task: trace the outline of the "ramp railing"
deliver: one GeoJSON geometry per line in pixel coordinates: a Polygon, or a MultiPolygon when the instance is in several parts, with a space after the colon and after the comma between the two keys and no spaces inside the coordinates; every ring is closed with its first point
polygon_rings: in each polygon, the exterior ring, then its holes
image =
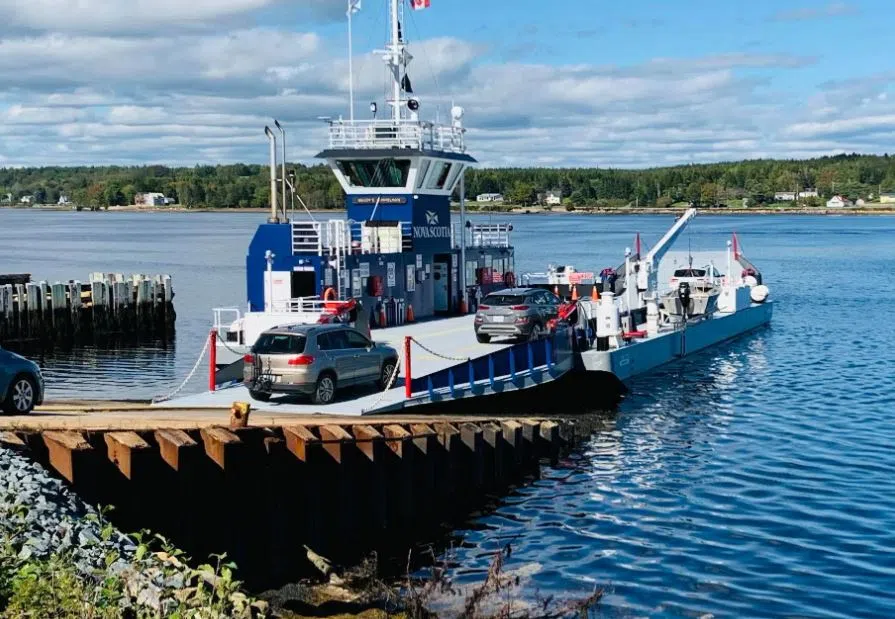
{"type": "MultiPolygon", "coordinates": [[[[422,395],[426,395],[433,400],[445,395],[452,399],[464,392],[479,388],[497,390],[500,385],[515,385],[522,378],[536,376],[553,380],[561,376],[571,369],[573,353],[571,327],[560,327],[553,335],[538,341],[521,343],[477,358],[467,360],[439,371],[417,378],[410,377],[404,393],[408,399],[422,395]]],[[[405,344],[405,372],[409,376],[411,366],[409,344],[405,344]]],[[[410,339],[421,347],[418,341],[410,339]]]]}

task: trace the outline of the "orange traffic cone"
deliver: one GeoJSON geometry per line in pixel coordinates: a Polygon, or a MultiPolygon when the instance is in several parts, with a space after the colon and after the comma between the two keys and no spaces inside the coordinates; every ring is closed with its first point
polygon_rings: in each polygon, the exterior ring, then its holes
{"type": "Polygon", "coordinates": [[[577,285],[572,284],[572,288],[571,299],[573,301],[577,301],[579,297],[578,296],[577,285]]]}
{"type": "Polygon", "coordinates": [[[407,304],[406,317],[406,321],[407,323],[411,323],[415,321],[414,311],[411,304],[407,304]]]}
{"type": "Polygon", "coordinates": [[[595,283],[592,290],[592,299],[595,300],[599,300],[600,297],[598,289],[595,283]]]}

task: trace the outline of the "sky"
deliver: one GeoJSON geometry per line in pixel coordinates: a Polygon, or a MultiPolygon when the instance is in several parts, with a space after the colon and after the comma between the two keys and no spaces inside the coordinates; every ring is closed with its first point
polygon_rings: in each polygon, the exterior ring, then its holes
{"type": "MultiPolygon", "coordinates": [[[[430,9],[407,12],[403,29],[414,58],[408,71],[424,117],[446,119],[452,103],[464,107],[469,151],[485,166],[591,166],[628,168],[760,158],[802,158],[850,152],[882,153],[895,151],[895,72],[890,44],[895,5],[891,0],[630,0],[622,3],[603,0],[432,0],[430,9]]],[[[326,144],[326,128],[320,117],[348,116],[347,0],[0,0],[0,166],[89,165],[155,163],[185,165],[265,161],[268,146],[262,129],[276,118],[286,127],[289,161],[310,161],[326,144]]],[[[385,69],[375,51],[386,40],[386,0],[364,0],[354,19],[354,67],[358,118],[368,118],[370,100],[384,106],[385,69]]]]}

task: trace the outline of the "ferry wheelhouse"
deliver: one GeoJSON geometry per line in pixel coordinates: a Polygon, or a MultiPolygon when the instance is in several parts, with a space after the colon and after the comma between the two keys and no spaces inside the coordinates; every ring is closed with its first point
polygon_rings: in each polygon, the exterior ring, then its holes
{"type": "Polygon", "coordinates": [[[452,106],[449,125],[421,119],[421,101],[413,93],[406,70],[412,58],[402,32],[404,2],[387,0],[392,37],[382,53],[392,84],[385,118],[377,118],[379,103],[371,102],[369,119],[354,119],[353,100],[349,118],[329,120],[329,145],[316,156],[327,162],[345,194],[346,219],[316,220],[311,213],[290,222],[285,211],[287,183],[294,193],[293,179],[286,178],[285,161],[278,171],[276,134],[267,128],[271,158],[271,213],[268,222],[258,227],[250,244],[246,260],[247,312],[232,308],[215,309],[215,325],[219,333],[217,359],[220,366],[237,360],[264,330],[276,325],[329,321],[342,312],[375,328],[403,323],[409,316],[418,319],[464,313],[477,286],[483,293],[515,283],[511,224],[474,223],[466,219],[464,173],[477,162],[467,151],[463,108],[452,106]],[[454,222],[451,210],[451,196],[459,191],[461,216],[454,222]],[[278,207],[278,188],[282,188],[282,209],[278,207]],[[365,308],[358,319],[357,306],[365,308]]]}

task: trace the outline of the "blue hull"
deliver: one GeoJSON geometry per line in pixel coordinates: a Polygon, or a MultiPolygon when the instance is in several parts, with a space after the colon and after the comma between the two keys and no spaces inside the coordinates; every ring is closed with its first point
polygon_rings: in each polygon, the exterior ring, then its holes
{"type": "Polygon", "coordinates": [[[581,365],[587,372],[610,372],[623,381],[652,370],[660,366],[762,327],[770,322],[773,311],[773,302],[751,306],[732,314],[717,317],[688,325],[686,329],[661,334],[653,338],[638,340],[620,349],[609,351],[588,350],[580,354],[581,365]]]}

